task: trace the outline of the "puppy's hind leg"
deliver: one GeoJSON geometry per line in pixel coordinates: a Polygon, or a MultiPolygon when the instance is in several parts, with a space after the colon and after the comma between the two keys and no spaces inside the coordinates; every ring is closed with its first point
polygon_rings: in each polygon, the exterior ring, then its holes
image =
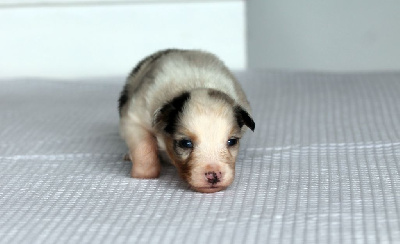
{"type": "Polygon", "coordinates": [[[136,178],[156,178],[159,176],[161,167],[158,156],[158,150],[157,141],[155,137],[149,132],[143,128],[135,125],[131,125],[129,129],[124,130],[124,137],[127,145],[129,149],[129,154],[128,158],[132,161],[131,177],[136,178]]]}

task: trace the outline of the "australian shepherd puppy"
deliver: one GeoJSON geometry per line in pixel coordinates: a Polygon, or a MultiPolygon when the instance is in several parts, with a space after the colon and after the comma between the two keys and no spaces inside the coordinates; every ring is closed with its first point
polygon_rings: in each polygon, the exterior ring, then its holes
{"type": "Polygon", "coordinates": [[[127,80],[119,99],[120,125],[120,133],[130,150],[126,157],[132,161],[131,176],[135,178],[157,178],[160,173],[160,152],[166,152],[171,162],[177,169],[180,176],[196,191],[209,193],[223,190],[233,182],[235,173],[235,161],[238,153],[240,140],[247,126],[254,131],[255,124],[250,115],[250,107],[242,88],[228,69],[217,57],[210,53],[196,50],[186,50],[170,49],[157,52],[143,59],[133,70],[127,80]]]}

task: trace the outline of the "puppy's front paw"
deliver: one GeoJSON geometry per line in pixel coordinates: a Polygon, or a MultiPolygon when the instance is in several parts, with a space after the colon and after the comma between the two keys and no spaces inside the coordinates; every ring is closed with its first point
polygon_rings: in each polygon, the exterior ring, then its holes
{"type": "Polygon", "coordinates": [[[131,177],[136,178],[158,178],[160,174],[161,166],[158,159],[157,150],[157,146],[156,142],[152,139],[153,140],[143,140],[143,142],[132,150],[131,149],[129,157],[132,162],[131,177]]]}
{"type": "Polygon", "coordinates": [[[131,177],[134,178],[150,179],[154,178],[158,178],[160,174],[160,165],[155,165],[151,167],[145,167],[147,168],[141,167],[135,167],[136,162],[135,164],[134,162],[132,168],[131,173],[131,177]]]}

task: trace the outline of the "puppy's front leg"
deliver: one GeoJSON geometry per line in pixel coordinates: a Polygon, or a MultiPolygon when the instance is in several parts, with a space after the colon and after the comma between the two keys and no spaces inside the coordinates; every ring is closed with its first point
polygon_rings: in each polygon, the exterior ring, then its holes
{"type": "Polygon", "coordinates": [[[158,157],[158,151],[156,138],[152,134],[141,127],[137,126],[136,128],[130,128],[126,131],[124,136],[129,150],[129,157],[132,162],[131,177],[136,178],[156,178],[159,176],[161,167],[158,157]]]}

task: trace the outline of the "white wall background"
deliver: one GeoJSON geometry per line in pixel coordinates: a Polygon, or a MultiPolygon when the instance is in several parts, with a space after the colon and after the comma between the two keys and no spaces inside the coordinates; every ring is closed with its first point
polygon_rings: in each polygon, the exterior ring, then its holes
{"type": "Polygon", "coordinates": [[[218,55],[233,69],[244,69],[246,65],[245,9],[243,1],[158,1],[75,1],[50,1],[16,0],[18,1],[1,1],[0,6],[0,77],[30,77],[63,78],[111,76],[125,76],[140,59],[159,49],[175,47],[180,48],[192,48],[208,50],[218,55]]]}
{"type": "Polygon", "coordinates": [[[347,71],[365,71],[400,70],[400,1],[386,0],[382,1],[374,0],[334,0],[322,1],[312,0],[308,1],[286,0],[275,1],[271,0],[251,0],[247,2],[248,30],[248,64],[250,68],[262,68],[292,70],[347,71]]]}
{"type": "Polygon", "coordinates": [[[375,0],[329,0],[325,1],[269,0],[120,0],[2,0],[0,4],[0,78],[38,77],[51,78],[63,78],[113,76],[125,76],[141,58],[159,49],[174,47],[181,48],[198,48],[208,50],[220,56],[231,69],[270,69],[328,71],[365,71],[400,70],[400,2],[392,0],[379,1],[375,0]]]}

